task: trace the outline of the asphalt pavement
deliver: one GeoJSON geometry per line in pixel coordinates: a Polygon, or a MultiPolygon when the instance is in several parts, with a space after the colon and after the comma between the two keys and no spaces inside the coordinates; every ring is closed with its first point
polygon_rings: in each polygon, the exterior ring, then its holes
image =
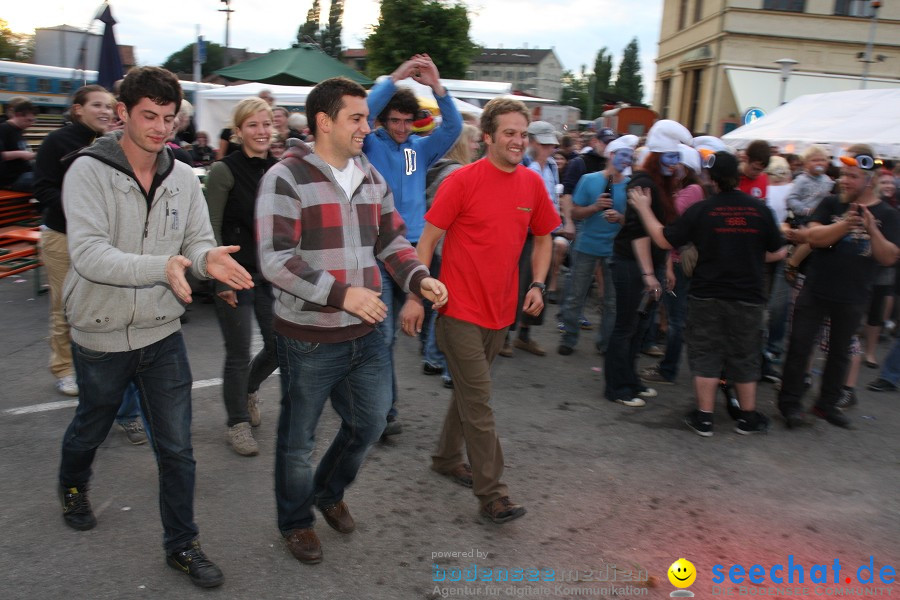
{"type": "MultiPolygon", "coordinates": [[[[628,408],[603,400],[603,360],[593,349],[593,331],[583,334],[573,356],[558,356],[554,312],[533,335],[549,352],[544,358],[522,353],[495,361],[493,405],[506,461],[505,476],[513,499],[528,508],[525,517],[501,526],[482,521],[472,492],[429,470],[429,459],[450,395],[439,378],[422,374],[418,341],[403,337],[396,346],[403,433],[375,446],[345,498],[357,522],[357,531],[343,536],[317,521],[325,557],[321,565],[300,565],[287,550],[276,527],[273,487],[274,447],[280,395],[277,375],[262,387],[262,425],[254,431],[262,449],[258,457],[239,457],[227,446],[221,384],[223,345],[212,304],[193,304],[184,330],[194,378],[192,435],[197,468],[195,511],[204,550],[226,573],[223,587],[201,591],[164,563],[158,506],[156,465],[149,446],[133,446],[115,425],[97,454],[90,496],[100,524],[89,532],[72,531],[64,524],[56,493],[60,442],[74,411],[74,402],[56,392],[47,364],[47,296],[33,296],[32,273],[0,279],[0,324],[2,335],[0,382],[0,598],[117,599],[121,598],[430,599],[445,597],[668,597],[675,589],[666,572],[682,556],[696,569],[696,581],[688,587],[697,597],[779,595],[889,595],[897,586],[886,579],[900,561],[899,394],[865,392],[864,385],[878,374],[864,368],[859,387],[859,405],[849,411],[857,428],[849,432],[819,421],[802,430],[788,431],[777,416],[772,386],[761,384],[759,408],[774,418],[768,435],[739,436],[719,403],[713,438],[699,438],[683,425],[680,418],[693,404],[686,366],[675,385],[658,387],[659,396],[643,408],[628,408]]],[[[318,431],[319,453],[339,426],[333,410],[325,409],[318,431]]]]}

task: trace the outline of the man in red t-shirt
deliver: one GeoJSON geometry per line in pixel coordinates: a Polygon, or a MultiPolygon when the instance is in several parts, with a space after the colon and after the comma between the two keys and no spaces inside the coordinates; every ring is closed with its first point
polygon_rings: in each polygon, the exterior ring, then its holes
{"type": "MultiPolygon", "coordinates": [[[[502,346],[506,333],[516,316],[518,261],[529,228],[533,234],[532,272],[537,277],[526,294],[522,311],[535,316],[543,309],[544,277],[551,261],[551,233],[561,222],[539,175],[520,164],[527,144],[528,110],[521,102],[497,97],[485,106],[480,120],[487,157],[452,173],[442,184],[431,209],[427,212],[425,229],[416,248],[421,261],[429,266],[437,241],[446,233],[442,258],[442,279],[451,291],[449,303],[442,308],[436,326],[437,342],[446,356],[454,387],[448,412],[445,418],[437,449],[432,458],[433,469],[472,489],[481,504],[481,515],[498,524],[525,515],[525,508],[510,501],[506,485],[501,482],[504,462],[491,406],[491,364],[502,346]],[[464,440],[471,467],[462,460],[464,440]]],[[[400,315],[404,331],[413,336],[420,325],[421,315],[400,315]]]]}
{"type": "Polygon", "coordinates": [[[765,172],[771,158],[771,148],[765,140],[755,140],[745,149],[746,159],[739,164],[740,175],[738,189],[743,192],[764,202],[767,196],[768,177],[765,172]]]}

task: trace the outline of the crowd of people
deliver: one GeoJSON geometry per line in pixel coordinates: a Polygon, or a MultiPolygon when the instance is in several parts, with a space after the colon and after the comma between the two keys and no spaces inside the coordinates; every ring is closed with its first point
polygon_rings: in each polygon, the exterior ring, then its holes
{"type": "MultiPolygon", "coordinates": [[[[516,350],[547,355],[530,331],[550,318],[559,330],[558,355],[577,353],[581,332],[596,330],[589,347],[604,357],[604,390],[585,390],[631,410],[662,399],[662,388],[675,382],[685,353],[697,404],[683,420],[699,436],[713,436],[716,397],[721,388],[735,390],[727,411],[740,435],[765,433],[772,421],[756,404],[758,381],[778,384],[778,410],[790,430],[811,423],[801,401],[811,382],[811,361],[817,343],[828,356],[812,415],[847,429],[860,364],[877,369],[878,335],[894,332],[900,229],[894,172],[862,142],[831,156],[827,148],[811,145],[800,156],[783,155],[760,139],[737,153],[713,136],[696,136],[674,120],[659,120],[640,138],[597,126],[582,136],[560,133],[516,100],[498,97],[485,105],[479,120],[459,113],[430,56],[419,53],[369,91],[343,78],[327,79],[311,89],[303,116],[279,107],[268,90],[238,103],[214,150],[208,132],[195,132],[176,77],[159,67],[134,68],[112,93],[90,85],[75,93],[67,125],[45,137],[32,168],[4,175],[4,186],[33,191],[43,211],[41,251],[50,286],[50,367],[61,393],[79,397],[78,407],[63,439],[58,483],[65,523],[78,530],[97,526],[88,496],[94,454],[116,421],[134,443],[150,443],[158,463],[166,561],[202,587],[220,586],[225,576],[200,548],[193,510],[195,464],[190,441],[191,371],[180,329],[182,315],[203,281],[209,283],[224,344],[222,385],[228,444],[243,457],[260,453],[252,430],[261,424],[259,387],[278,368],[282,387],[275,462],[276,522],[290,552],[303,564],[323,561],[315,513],[344,535],[356,528],[344,495],[377,439],[402,434],[402,405],[393,355],[399,331],[421,340],[423,373],[438,376],[451,395],[430,468],[473,491],[484,519],[501,524],[525,515],[503,481],[503,453],[491,404],[491,365],[498,356],[513,358],[516,350]],[[317,465],[311,460],[319,416],[329,399],[342,424],[317,465]],[[413,92],[397,83],[408,77],[432,89],[441,117],[422,111],[413,92]],[[587,317],[592,293],[597,298],[599,320],[587,317]],[[262,334],[262,348],[250,355],[255,327],[262,334]],[[639,371],[641,353],[660,361],[639,371]],[[209,165],[203,189],[194,169],[209,165]]],[[[870,391],[890,391],[900,386],[900,341],[895,343],[870,391]]],[[[34,115],[34,107],[18,106],[9,123],[20,130],[34,115]]],[[[4,164],[36,158],[17,150],[3,153],[4,164]]]]}

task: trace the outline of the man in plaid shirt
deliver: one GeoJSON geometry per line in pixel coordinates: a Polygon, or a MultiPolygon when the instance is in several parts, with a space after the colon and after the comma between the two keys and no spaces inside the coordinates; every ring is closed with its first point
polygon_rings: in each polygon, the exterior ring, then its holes
{"type": "Polygon", "coordinates": [[[405,224],[394,208],[393,197],[383,178],[362,154],[363,140],[370,131],[365,89],[344,78],[333,78],[316,85],[307,98],[309,126],[316,139],[314,151],[302,143],[290,148],[281,162],[270,169],[260,183],[255,213],[261,271],[275,288],[274,326],[282,386],[282,408],[278,429],[275,476],[278,524],[291,552],[301,563],[319,563],[322,559],[321,545],[315,532],[313,506],[317,506],[328,524],[341,533],[350,533],[356,527],[343,498],[345,488],[353,481],[369,448],[382,435],[391,401],[390,359],[386,345],[374,326],[385,318],[387,308],[379,298],[382,284],[376,259],[382,261],[398,285],[441,306],[447,302],[447,290],[417,258],[415,250],[405,238],[405,224]],[[328,397],[343,424],[314,472],[310,461],[318,419],[328,397]]]}

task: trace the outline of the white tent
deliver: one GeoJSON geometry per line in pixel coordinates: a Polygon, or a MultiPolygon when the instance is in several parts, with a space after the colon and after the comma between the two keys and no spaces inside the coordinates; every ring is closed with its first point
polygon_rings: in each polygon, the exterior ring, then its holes
{"type": "Polygon", "coordinates": [[[218,145],[218,137],[221,130],[226,127],[230,127],[230,118],[235,105],[243,99],[257,96],[260,91],[266,89],[270,90],[274,96],[278,105],[288,107],[304,107],[311,86],[288,86],[272,85],[255,82],[238,85],[221,87],[214,89],[196,91],[197,114],[196,125],[198,131],[204,131],[208,133],[213,146],[218,145]]]}
{"type": "Polygon", "coordinates": [[[879,157],[890,159],[900,159],[900,89],[872,89],[813,94],[802,96],[776,109],[766,116],[726,134],[721,138],[730,146],[740,150],[754,140],[761,139],[779,147],[784,152],[798,153],[811,144],[820,144],[830,147],[835,156],[854,143],[863,143],[871,145],[879,157]]]}
{"type": "MultiPolygon", "coordinates": [[[[196,95],[197,113],[196,125],[198,131],[204,131],[208,133],[212,142],[218,143],[218,135],[222,128],[229,127],[230,117],[235,105],[242,99],[257,96],[260,91],[266,89],[271,91],[279,106],[305,108],[306,99],[312,88],[311,86],[281,86],[255,82],[238,85],[198,91],[196,95]]],[[[417,95],[423,98],[434,98],[430,88],[409,79],[399,84],[411,86],[417,95]]],[[[460,113],[470,113],[480,117],[482,109],[472,104],[465,102],[454,97],[454,102],[460,113]]]]}

